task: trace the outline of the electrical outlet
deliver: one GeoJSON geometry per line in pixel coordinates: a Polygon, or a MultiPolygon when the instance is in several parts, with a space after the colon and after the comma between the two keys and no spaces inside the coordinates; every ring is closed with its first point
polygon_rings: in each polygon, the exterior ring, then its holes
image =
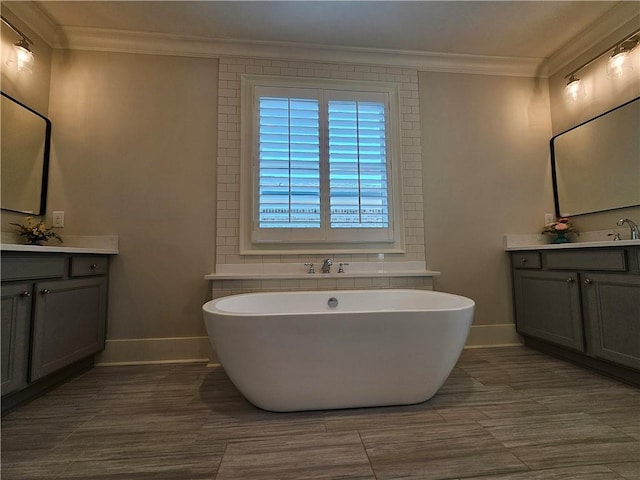
{"type": "Polygon", "coordinates": [[[544,218],[544,225],[548,225],[554,222],[554,218],[553,214],[549,213],[545,213],[544,218]]]}
{"type": "Polygon", "coordinates": [[[52,226],[55,227],[64,227],[64,211],[53,211],[52,213],[53,217],[52,226]]]}

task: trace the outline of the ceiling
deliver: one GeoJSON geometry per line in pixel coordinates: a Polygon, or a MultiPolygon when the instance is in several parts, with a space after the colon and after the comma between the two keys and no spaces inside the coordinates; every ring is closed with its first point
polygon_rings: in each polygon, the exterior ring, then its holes
{"type": "Polygon", "coordinates": [[[57,25],[65,27],[85,27],[168,34],[187,37],[265,42],[280,42],[377,49],[528,58],[547,58],[620,2],[608,1],[269,1],[186,1],[35,1],[36,6],[57,25]]]}

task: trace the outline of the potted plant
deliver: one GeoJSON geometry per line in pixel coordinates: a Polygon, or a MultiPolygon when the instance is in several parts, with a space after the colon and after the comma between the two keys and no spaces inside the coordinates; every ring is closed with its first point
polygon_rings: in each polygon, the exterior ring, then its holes
{"type": "Polygon", "coordinates": [[[572,225],[567,217],[560,217],[556,221],[549,224],[544,227],[541,233],[544,234],[549,234],[556,235],[552,242],[558,244],[571,242],[566,236],[567,234],[574,233],[578,234],[577,230],[572,225]]]}
{"type": "Polygon", "coordinates": [[[17,226],[16,233],[25,238],[28,245],[41,245],[43,241],[46,241],[52,238],[57,239],[61,244],[63,242],[60,236],[56,233],[42,221],[36,221],[31,216],[27,216],[24,224],[12,223],[9,224],[17,226]]]}

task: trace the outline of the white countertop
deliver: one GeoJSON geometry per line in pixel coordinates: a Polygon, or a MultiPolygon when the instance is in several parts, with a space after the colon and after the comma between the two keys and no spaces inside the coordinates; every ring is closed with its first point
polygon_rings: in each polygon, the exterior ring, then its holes
{"type": "Polygon", "coordinates": [[[509,251],[532,250],[544,250],[611,247],[640,246],[640,240],[632,240],[628,238],[629,234],[628,229],[614,229],[614,230],[587,232],[582,233],[578,236],[573,234],[570,238],[572,241],[568,243],[555,244],[551,243],[552,237],[548,235],[509,234],[504,236],[504,250],[509,251]],[[623,240],[614,240],[610,233],[620,233],[623,240]],[[625,233],[627,237],[625,240],[625,233]]]}
{"type": "Polygon", "coordinates": [[[119,253],[118,240],[118,236],[63,236],[63,243],[60,243],[55,240],[50,241],[50,243],[41,246],[16,243],[8,243],[7,240],[12,240],[3,236],[3,243],[0,244],[0,251],[28,252],[49,253],[72,253],[103,254],[114,255],[119,253]]]}

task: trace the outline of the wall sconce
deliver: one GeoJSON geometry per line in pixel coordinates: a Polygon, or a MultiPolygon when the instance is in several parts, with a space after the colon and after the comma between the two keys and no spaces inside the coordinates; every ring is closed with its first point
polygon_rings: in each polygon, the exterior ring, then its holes
{"type": "Polygon", "coordinates": [[[34,62],[34,55],[30,48],[33,43],[29,38],[3,16],[2,15],[1,20],[18,35],[22,38],[13,45],[15,57],[6,62],[9,64],[15,63],[19,72],[25,71],[31,74],[34,62]]]}
{"type": "Polygon", "coordinates": [[[569,100],[575,101],[579,98],[585,96],[585,90],[581,80],[574,75],[576,74],[570,74],[568,82],[565,88],[565,97],[569,100]]]}
{"type": "Polygon", "coordinates": [[[631,66],[628,63],[628,56],[629,52],[638,45],[638,39],[636,38],[617,45],[614,49],[612,54],[607,63],[607,78],[622,76],[624,73],[632,70],[631,66]]]}
{"type": "Polygon", "coordinates": [[[569,100],[576,100],[585,95],[584,87],[576,74],[581,70],[606,54],[612,52],[607,64],[607,78],[621,77],[626,72],[633,69],[628,64],[628,55],[630,51],[637,47],[640,41],[640,28],[629,36],[613,45],[572,71],[564,77],[568,82],[565,88],[565,97],[569,100]]]}

